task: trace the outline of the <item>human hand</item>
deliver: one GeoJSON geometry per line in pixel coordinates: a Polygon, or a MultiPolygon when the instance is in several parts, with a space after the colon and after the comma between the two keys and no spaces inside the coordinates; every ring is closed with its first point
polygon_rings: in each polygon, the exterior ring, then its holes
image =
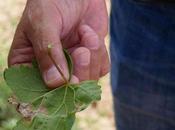
{"type": "Polygon", "coordinates": [[[69,78],[67,63],[62,48],[66,48],[69,52],[73,60],[74,66],[74,70],[72,78],[72,82],[76,83],[77,82],[85,80],[98,80],[100,77],[105,75],[109,70],[109,61],[108,56],[104,42],[104,37],[106,36],[108,23],[107,14],[105,3],[105,0],[28,0],[23,15],[17,28],[11,48],[9,54],[8,62],[9,66],[21,64],[26,64],[30,65],[33,58],[36,58],[44,80],[48,87],[53,88],[57,87],[65,83],[60,74],[57,70],[53,62],[48,55],[47,50],[48,44],[52,44],[51,54],[57,64],[61,67],[62,71],[67,79],[69,78]]]}

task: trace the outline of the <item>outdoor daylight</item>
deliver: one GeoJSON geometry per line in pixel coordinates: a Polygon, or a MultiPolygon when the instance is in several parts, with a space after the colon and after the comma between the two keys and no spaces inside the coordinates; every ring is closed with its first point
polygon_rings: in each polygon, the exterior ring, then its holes
{"type": "Polygon", "coordinates": [[[0,130],[175,130],[175,0],[0,0],[0,130]]]}
{"type": "MultiPolygon", "coordinates": [[[[17,121],[21,119],[20,114],[17,113],[14,106],[9,103],[8,104],[8,99],[13,93],[10,89],[6,84],[3,78],[3,73],[4,71],[7,67],[7,60],[8,52],[9,50],[14,36],[15,30],[22,14],[26,1],[24,0],[6,0],[4,1],[0,1],[0,37],[1,35],[0,42],[0,130],[10,130],[16,125],[17,121]]],[[[111,90],[109,80],[109,73],[107,76],[103,77],[100,81],[100,83],[102,87],[102,100],[88,107],[88,109],[77,114],[77,118],[73,128],[71,129],[74,130],[114,130],[114,126],[115,126],[114,122],[113,111],[112,101],[111,90]]],[[[107,36],[106,41],[107,48],[109,45],[109,39],[107,36]]],[[[107,1],[108,6],[109,8],[109,1],[107,1]]]]}

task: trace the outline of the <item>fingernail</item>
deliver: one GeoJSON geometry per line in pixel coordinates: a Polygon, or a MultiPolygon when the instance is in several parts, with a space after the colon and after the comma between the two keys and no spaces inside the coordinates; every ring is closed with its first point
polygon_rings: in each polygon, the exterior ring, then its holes
{"type": "Polygon", "coordinates": [[[56,67],[55,66],[51,66],[53,67],[49,68],[49,70],[44,73],[44,77],[45,81],[49,84],[54,82],[55,81],[60,80],[60,75],[56,67]]]}

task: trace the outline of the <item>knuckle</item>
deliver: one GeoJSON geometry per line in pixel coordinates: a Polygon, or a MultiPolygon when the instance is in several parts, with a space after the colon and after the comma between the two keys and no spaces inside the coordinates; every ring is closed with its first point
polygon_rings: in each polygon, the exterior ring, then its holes
{"type": "Polygon", "coordinates": [[[48,45],[51,45],[53,48],[54,44],[49,42],[48,40],[42,40],[41,42],[39,38],[38,41],[33,44],[35,44],[35,48],[38,50],[35,51],[38,55],[43,54],[47,54],[48,52],[48,45]]]}
{"type": "Polygon", "coordinates": [[[45,14],[44,11],[45,10],[44,7],[45,3],[44,5],[45,1],[44,3],[45,0],[31,0],[27,5],[25,12],[24,11],[25,19],[26,17],[29,23],[33,29],[37,30],[42,27],[43,17],[44,19],[43,15],[45,14]]]}
{"type": "Polygon", "coordinates": [[[89,48],[91,50],[96,51],[100,49],[101,47],[100,39],[98,35],[94,32],[89,32],[85,33],[83,37],[81,42],[85,45],[85,47],[89,48]]]}
{"type": "Polygon", "coordinates": [[[85,69],[89,67],[90,63],[90,53],[89,49],[88,49],[84,47],[79,47],[79,48],[75,50],[72,54],[73,59],[75,63],[76,64],[80,66],[81,68],[85,68],[85,69]]]}
{"type": "Polygon", "coordinates": [[[73,57],[78,57],[83,54],[90,54],[90,52],[88,48],[84,47],[80,47],[78,48],[74,51],[72,53],[73,57]]]}

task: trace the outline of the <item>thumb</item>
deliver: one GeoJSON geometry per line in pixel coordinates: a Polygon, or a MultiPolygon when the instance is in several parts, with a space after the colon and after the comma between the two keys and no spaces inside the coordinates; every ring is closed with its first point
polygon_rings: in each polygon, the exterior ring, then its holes
{"type": "Polygon", "coordinates": [[[34,49],[35,51],[35,52],[39,66],[41,72],[44,80],[47,86],[51,88],[55,88],[60,86],[64,84],[68,79],[69,75],[68,71],[67,62],[65,58],[64,52],[62,51],[62,47],[60,43],[56,42],[52,42],[52,48],[50,50],[50,57],[48,54],[48,48],[46,46],[50,43],[42,43],[43,47],[39,49],[39,48],[34,49]]]}
{"type": "Polygon", "coordinates": [[[40,32],[43,32],[38,35],[37,36],[32,43],[34,50],[35,55],[37,59],[38,64],[44,80],[47,86],[51,88],[55,88],[60,86],[64,84],[65,82],[65,77],[67,81],[69,76],[67,61],[64,54],[61,42],[59,38],[59,34],[57,32],[55,28],[50,27],[46,29],[48,31],[45,31],[41,29],[40,32]],[[50,55],[49,57],[48,50],[48,45],[51,45],[52,47],[50,50],[50,55]],[[64,79],[60,71],[60,70],[64,75],[64,79]],[[60,69],[58,71],[58,66],[60,69]]]}
{"type": "Polygon", "coordinates": [[[65,83],[65,81],[56,67],[58,65],[65,78],[68,79],[69,75],[68,71],[67,62],[64,54],[59,36],[60,36],[61,29],[62,25],[62,21],[61,16],[58,10],[53,2],[49,2],[46,0],[40,0],[38,1],[32,1],[28,2],[27,7],[25,10],[23,18],[26,22],[25,27],[25,35],[26,33],[28,39],[31,43],[34,51],[34,54],[36,58],[41,72],[44,80],[47,86],[51,88],[55,88],[65,83]],[[48,45],[51,43],[52,47],[50,51],[51,56],[48,55],[48,45]]]}

